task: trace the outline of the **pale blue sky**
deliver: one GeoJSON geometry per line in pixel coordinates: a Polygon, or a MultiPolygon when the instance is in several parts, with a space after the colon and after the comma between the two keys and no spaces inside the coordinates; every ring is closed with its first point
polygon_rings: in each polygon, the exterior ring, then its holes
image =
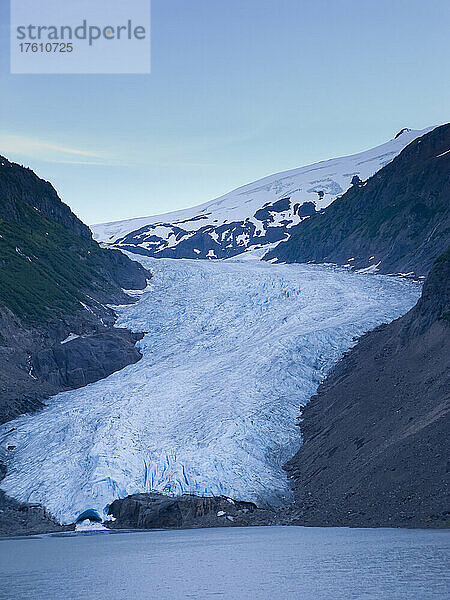
{"type": "Polygon", "coordinates": [[[152,75],[9,75],[8,2],[0,0],[0,154],[32,167],[41,176],[52,181],[65,202],[88,224],[156,213],[198,204],[265,175],[334,156],[353,153],[386,141],[405,125],[416,129],[448,121],[450,100],[449,56],[450,4],[447,0],[232,0],[152,0],[152,75]]]}

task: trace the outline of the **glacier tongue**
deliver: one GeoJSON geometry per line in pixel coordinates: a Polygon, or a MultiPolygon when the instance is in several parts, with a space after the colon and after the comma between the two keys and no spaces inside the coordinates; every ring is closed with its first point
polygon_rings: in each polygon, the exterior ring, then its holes
{"type": "Polygon", "coordinates": [[[300,442],[296,420],[300,406],[307,402],[326,371],[352,343],[352,337],[408,311],[421,293],[418,284],[383,276],[359,274],[324,266],[308,265],[272,265],[256,260],[199,261],[141,258],[142,263],[155,273],[149,290],[141,296],[137,304],[119,308],[118,325],[148,332],[140,343],[143,360],[89,386],[53,397],[41,413],[21,417],[0,429],[1,447],[16,446],[8,455],[8,472],[0,487],[18,500],[43,504],[61,523],[73,522],[80,513],[91,508],[102,514],[109,503],[120,496],[153,490],[175,495],[184,492],[207,495],[221,494],[270,506],[289,499],[289,487],[281,465],[296,451],[300,442]]]}

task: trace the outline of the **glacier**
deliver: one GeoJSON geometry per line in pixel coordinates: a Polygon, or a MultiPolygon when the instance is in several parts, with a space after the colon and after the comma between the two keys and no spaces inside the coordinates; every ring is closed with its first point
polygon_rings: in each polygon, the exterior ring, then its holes
{"type": "Polygon", "coordinates": [[[269,264],[246,254],[244,260],[208,261],[138,258],[155,275],[136,304],[117,307],[118,325],[147,333],[139,343],[144,358],[103,380],[74,391],[61,393],[47,401],[47,406],[39,413],[23,416],[0,427],[0,449],[7,457],[8,472],[0,487],[17,500],[42,505],[61,523],[71,523],[86,509],[94,509],[105,519],[109,505],[114,499],[138,492],[157,491],[168,494],[222,495],[273,507],[290,499],[289,483],[281,466],[295,453],[302,441],[297,423],[301,407],[307,402],[328,370],[353,343],[355,336],[405,313],[418,299],[421,285],[401,278],[359,273],[327,265],[269,264]]]}

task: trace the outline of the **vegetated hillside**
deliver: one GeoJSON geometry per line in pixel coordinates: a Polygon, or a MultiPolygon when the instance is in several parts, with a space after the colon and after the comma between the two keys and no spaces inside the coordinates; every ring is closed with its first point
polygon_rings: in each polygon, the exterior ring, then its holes
{"type": "Polygon", "coordinates": [[[93,240],[90,230],[61,202],[52,186],[39,178],[31,171],[0,157],[0,306],[8,308],[18,316],[32,322],[54,321],[63,316],[87,310],[81,302],[96,312],[104,312],[98,302],[129,302],[130,298],[120,288],[145,287],[147,274],[140,264],[131,261],[119,251],[110,251],[103,249],[93,240]]]}
{"type": "Polygon", "coordinates": [[[109,245],[143,255],[161,258],[223,259],[238,255],[248,250],[260,248],[287,239],[297,224],[304,221],[332,202],[349,188],[354,178],[366,179],[390,162],[413,140],[431,129],[416,131],[404,128],[394,138],[379,146],[350,156],[335,158],[269,176],[236,189],[207,203],[187,209],[164,214],[92,226],[96,239],[109,245]]]}
{"type": "Polygon", "coordinates": [[[265,255],[264,259],[288,262],[326,262],[351,266],[358,269],[369,268],[384,273],[413,273],[417,275],[426,275],[436,257],[445,250],[450,238],[450,124],[437,128],[412,142],[390,163],[365,182],[355,180],[354,185],[330,206],[295,227],[290,238],[265,255]]]}
{"type": "Polygon", "coordinates": [[[58,197],[53,187],[36,176],[32,171],[0,157],[0,423],[39,406],[44,398],[61,390],[81,386],[139,359],[139,353],[134,347],[136,336],[125,330],[111,329],[116,315],[104,304],[130,302],[131,298],[121,289],[144,288],[150,274],[140,265],[130,260],[120,252],[102,249],[92,238],[91,232],[58,197]],[[71,333],[71,339],[61,345],[71,333]]]}
{"type": "Polygon", "coordinates": [[[450,248],[435,263],[425,283],[420,301],[409,313],[388,325],[384,325],[365,335],[329,375],[303,411],[301,423],[304,445],[285,467],[292,481],[296,499],[290,522],[317,525],[385,526],[440,526],[449,523],[450,513],[448,490],[448,448],[450,393],[450,248]]]}

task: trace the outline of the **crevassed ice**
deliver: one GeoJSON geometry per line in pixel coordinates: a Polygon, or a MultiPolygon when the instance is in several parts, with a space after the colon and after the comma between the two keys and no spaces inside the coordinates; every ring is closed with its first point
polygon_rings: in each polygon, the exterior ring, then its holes
{"type": "Polygon", "coordinates": [[[300,436],[296,421],[300,406],[307,402],[327,370],[352,344],[352,338],[377,325],[402,315],[415,303],[421,290],[417,284],[384,276],[357,274],[331,267],[308,265],[273,265],[251,259],[217,262],[139,258],[155,274],[149,289],[137,304],[119,309],[118,325],[148,332],[140,343],[143,360],[87,387],[55,396],[41,413],[22,417],[2,427],[2,446],[17,446],[9,455],[8,472],[0,487],[18,500],[42,504],[61,522],[73,522],[79,514],[90,507],[102,513],[112,500],[130,494],[154,490],[170,494],[186,492],[207,495],[219,494],[272,506],[289,498],[289,487],[281,465],[300,447],[300,436]]]}

